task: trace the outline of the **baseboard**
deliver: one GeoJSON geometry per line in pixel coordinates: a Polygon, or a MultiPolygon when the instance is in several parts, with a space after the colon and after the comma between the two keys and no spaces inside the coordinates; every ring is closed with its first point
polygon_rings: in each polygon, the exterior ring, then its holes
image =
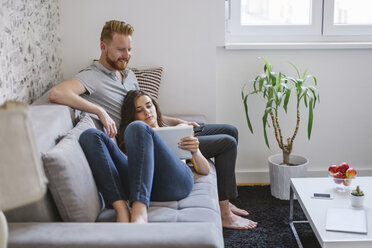
{"type": "MultiPolygon", "coordinates": [[[[239,170],[241,171],[236,171],[236,176],[237,184],[240,185],[253,185],[268,184],[270,183],[269,172],[267,171],[245,171],[239,170]]],[[[321,170],[309,170],[311,171],[307,171],[306,177],[323,177],[327,176],[327,171],[321,170]]],[[[358,175],[359,176],[372,176],[372,169],[357,169],[358,175]]]]}

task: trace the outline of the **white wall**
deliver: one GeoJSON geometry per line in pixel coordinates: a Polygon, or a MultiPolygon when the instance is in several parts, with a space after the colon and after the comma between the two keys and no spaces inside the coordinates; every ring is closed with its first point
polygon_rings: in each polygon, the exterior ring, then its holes
{"type": "Polygon", "coordinates": [[[61,5],[61,26],[63,70],[64,78],[69,79],[92,60],[100,56],[99,43],[100,32],[105,22],[114,19],[123,20],[131,24],[135,28],[133,53],[130,66],[135,67],[163,66],[164,70],[159,97],[159,102],[164,113],[171,114],[183,114],[200,113],[206,115],[209,122],[214,122],[216,117],[216,89],[215,85],[216,79],[215,65],[216,57],[216,46],[223,38],[223,29],[216,27],[223,27],[224,23],[223,19],[217,19],[219,13],[223,13],[223,0],[217,4],[212,0],[190,0],[186,1],[162,0],[110,0],[106,1],[98,0],[62,0],[61,5]]]}
{"type": "MultiPolygon", "coordinates": [[[[63,71],[65,80],[70,78],[93,59],[99,57],[99,37],[101,28],[106,20],[115,19],[125,20],[134,26],[134,53],[130,65],[143,67],[161,65],[165,68],[159,97],[160,104],[165,113],[174,114],[200,113],[207,116],[209,122],[230,123],[238,126],[240,137],[237,170],[239,183],[262,182],[267,181],[267,157],[279,151],[271,134],[271,150],[266,148],[262,135],[261,120],[262,106],[259,98],[252,98],[253,103],[251,111],[255,134],[251,134],[246,126],[240,94],[240,89],[244,83],[262,71],[262,63],[256,58],[262,56],[266,58],[274,65],[274,69],[292,72],[286,61],[291,61],[304,71],[305,67],[318,78],[321,102],[315,109],[314,125],[311,141],[306,140],[306,125],[307,117],[303,118],[300,131],[294,143],[294,153],[303,154],[310,159],[310,170],[318,172],[323,175],[330,164],[346,161],[361,171],[371,169],[372,153],[372,132],[370,128],[371,119],[369,104],[372,87],[369,69],[372,63],[372,50],[250,50],[228,51],[220,47],[216,50],[217,45],[221,46],[223,38],[224,16],[224,1],[206,0],[111,0],[107,1],[93,0],[62,0],[61,5],[61,28],[63,71]]],[[[292,119],[284,125],[294,125],[292,119]]]]}

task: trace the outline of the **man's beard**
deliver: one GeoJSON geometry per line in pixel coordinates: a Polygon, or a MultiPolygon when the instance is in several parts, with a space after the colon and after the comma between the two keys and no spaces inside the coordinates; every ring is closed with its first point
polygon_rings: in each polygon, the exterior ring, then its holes
{"type": "Polygon", "coordinates": [[[115,61],[111,60],[108,56],[108,53],[106,56],[106,61],[110,66],[116,70],[125,70],[129,61],[129,58],[128,60],[124,59],[119,59],[115,61]],[[122,64],[118,62],[120,61],[124,61],[127,63],[122,64]]]}

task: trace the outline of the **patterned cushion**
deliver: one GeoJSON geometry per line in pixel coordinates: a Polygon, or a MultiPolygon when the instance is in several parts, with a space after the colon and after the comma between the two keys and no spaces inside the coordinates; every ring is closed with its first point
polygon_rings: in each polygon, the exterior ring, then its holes
{"type": "Polygon", "coordinates": [[[160,87],[161,78],[163,69],[162,67],[152,67],[154,68],[141,69],[133,68],[129,68],[133,71],[137,78],[140,89],[146,92],[147,93],[156,100],[157,100],[158,96],[158,92],[160,87]]]}

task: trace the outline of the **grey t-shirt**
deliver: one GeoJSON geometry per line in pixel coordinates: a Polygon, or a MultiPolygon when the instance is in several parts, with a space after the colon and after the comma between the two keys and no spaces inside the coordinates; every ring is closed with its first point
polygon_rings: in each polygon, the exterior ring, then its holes
{"type": "Polygon", "coordinates": [[[132,71],[128,69],[120,71],[123,77],[123,84],[114,72],[116,71],[111,71],[106,68],[98,61],[94,61],[91,65],[79,72],[74,78],[81,82],[87,90],[87,92],[81,96],[87,100],[103,107],[113,120],[114,120],[118,129],[120,125],[121,115],[121,109],[122,103],[128,91],[133,90],[138,90],[139,88],[137,80],[135,75],[132,71]]]}

